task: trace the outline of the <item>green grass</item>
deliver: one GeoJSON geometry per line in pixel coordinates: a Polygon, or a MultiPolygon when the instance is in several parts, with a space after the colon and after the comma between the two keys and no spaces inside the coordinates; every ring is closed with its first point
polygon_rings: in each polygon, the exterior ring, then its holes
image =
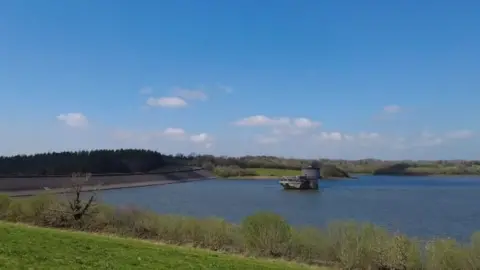
{"type": "Polygon", "coordinates": [[[147,269],[292,269],[328,269],[326,268],[317,268],[281,261],[271,261],[224,254],[216,252],[184,247],[172,246],[144,241],[78,232],[65,231],[1,222],[0,227],[0,269],[147,269]]]}
{"type": "Polygon", "coordinates": [[[291,176],[300,175],[302,171],[298,170],[279,169],[261,168],[253,168],[250,170],[254,170],[258,176],[274,176],[278,177],[285,176],[291,176]]]}

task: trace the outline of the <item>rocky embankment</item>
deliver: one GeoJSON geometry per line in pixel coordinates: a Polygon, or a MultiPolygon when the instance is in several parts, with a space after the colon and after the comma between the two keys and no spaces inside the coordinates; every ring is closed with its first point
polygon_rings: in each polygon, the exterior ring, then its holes
{"type": "MultiPolygon", "coordinates": [[[[138,187],[156,185],[160,185],[205,180],[215,178],[213,174],[206,170],[197,168],[192,168],[179,171],[162,172],[143,174],[115,174],[93,175],[84,183],[84,190],[99,190],[114,189],[138,187]]],[[[0,193],[12,196],[27,196],[34,195],[46,190],[59,193],[68,190],[72,184],[72,178],[69,176],[31,176],[27,177],[0,177],[0,193]]]]}

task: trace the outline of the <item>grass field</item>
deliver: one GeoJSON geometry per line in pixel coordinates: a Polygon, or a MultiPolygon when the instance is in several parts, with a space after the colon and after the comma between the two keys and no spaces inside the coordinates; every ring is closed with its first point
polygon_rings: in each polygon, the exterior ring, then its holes
{"type": "Polygon", "coordinates": [[[259,176],[273,176],[277,177],[286,176],[292,176],[301,174],[301,171],[299,170],[278,169],[260,168],[253,168],[250,170],[254,170],[257,174],[259,176]]]}
{"type": "Polygon", "coordinates": [[[281,261],[270,261],[224,254],[210,251],[183,247],[172,246],[137,240],[90,234],[81,232],[73,232],[0,222],[0,269],[126,269],[244,269],[328,269],[326,268],[317,268],[281,261]]]}

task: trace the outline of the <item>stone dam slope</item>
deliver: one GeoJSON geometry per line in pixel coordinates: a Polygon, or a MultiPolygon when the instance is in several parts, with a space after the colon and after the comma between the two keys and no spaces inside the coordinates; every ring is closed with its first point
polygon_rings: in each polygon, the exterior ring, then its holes
{"type": "MultiPolygon", "coordinates": [[[[212,173],[203,169],[191,168],[193,169],[184,169],[180,171],[175,171],[154,173],[138,174],[116,174],[92,175],[89,180],[85,182],[83,190],[87,191],[96,189],[101,190],[127,188],[170,184],[204,180],[216,178],[212,173]]],[[[12,196],[30,196],[49,190],[50,192],[59,193],[67,191],[72,186],[72,178],[69,176],[32,176],[28,177],[0,177],[0,193],[12,196]]]]}

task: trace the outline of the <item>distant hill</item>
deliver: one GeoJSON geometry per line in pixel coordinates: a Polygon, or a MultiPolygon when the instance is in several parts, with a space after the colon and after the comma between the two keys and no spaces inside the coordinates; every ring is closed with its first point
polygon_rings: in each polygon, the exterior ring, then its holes
{"type": "Polygon", "coordinates": [[[345,171],[341,169],[334,165],[330,164],[325,164],[321,166],[321,171],[320,171],[322,178],[328,179],[329,178],[350,178],[350,175],[345,171]]]}
{"type": "MultiPolygon", "coordinates": [[[[299,159],[270,156],[248,156],[236,157],[205,155],[201,155],[193,153],[186,155],[181,154],[171,155],[144,149],[120,149],[116,150],[100,149],[101,150],[65,152],[52,152],[29,155],[4,156],[0,158],[0,177],[68,175],[74,172],[98,174],[125,173],[144,173],[181,168],[188,166],[197,166],[212,171],[216,168],[239,168],[243,169],[254,168],[297,170],[312,163],[311,159],[299,159]]],[[[318,159],[313,161],[324,165],[323,174],[325,178],[332,178],[348,177],[348,173],[357,174],[392,175],[480,175],[480,161],[468,160],[453,160],[419,161],[408,160],[396,161],[388,161],[373,159],[351,160],[318,159]]]]}

